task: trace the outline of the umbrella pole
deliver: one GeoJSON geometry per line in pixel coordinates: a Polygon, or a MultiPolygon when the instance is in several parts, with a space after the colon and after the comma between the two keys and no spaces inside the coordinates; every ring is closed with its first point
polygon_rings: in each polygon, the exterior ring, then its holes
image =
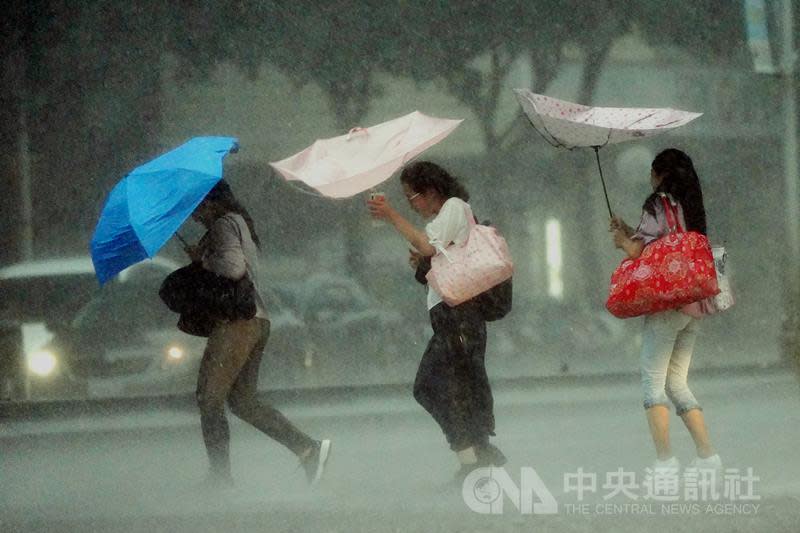
{"type": "Polygon", "coordinates": [[[611,209],[606,186],[604,179],[603,173],[599,157],[599,146],[593,146],[596,157],[597,164],[606,201],[609,214],[610,217],[614,217],[611,209]]]}

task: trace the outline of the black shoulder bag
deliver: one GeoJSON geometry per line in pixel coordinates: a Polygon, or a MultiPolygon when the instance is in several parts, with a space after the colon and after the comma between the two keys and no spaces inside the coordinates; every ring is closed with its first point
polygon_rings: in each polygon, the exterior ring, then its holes
{"type": "Polygon", "coordinates": [[[201,336],[208,336],[215,322],[221,320],[234,320],[251,319],[256,314],[255,287],[247,274],[237,281],[204,269],[200,263],[196,262],[176,270],[164,279],[158,294],[170,310],[180,314],[179,328],[186,333],[201,336]]]}

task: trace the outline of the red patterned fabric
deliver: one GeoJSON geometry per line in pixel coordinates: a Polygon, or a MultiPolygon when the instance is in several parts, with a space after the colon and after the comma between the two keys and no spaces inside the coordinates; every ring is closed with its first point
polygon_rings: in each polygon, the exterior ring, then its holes
{"type": "Polygon", "coordinates": [[[669,226],[675,230],[645,246],[639,258],[623,260],[612,275],[606,308],[617,318],[627,318],[674,309],[718,294],[719,290],[711,247],[706,236],[699,233],[684,231],[666,198],[662,197],[669,226]]]}

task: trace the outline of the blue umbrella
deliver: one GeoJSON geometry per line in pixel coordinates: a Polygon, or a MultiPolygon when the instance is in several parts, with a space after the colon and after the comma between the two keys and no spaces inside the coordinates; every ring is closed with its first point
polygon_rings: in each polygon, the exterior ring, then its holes
{"type": "Polygon", "coordinates": [[[238,139],[227,137],[197,137],[135,169],[123,178],[111,191],[97,223],[90,247],[96,275],[101,285],[129,266],[154,255],[176,232],[206,195],[222,177],[222,162],[227,153],[237,151],[238,139]]]}

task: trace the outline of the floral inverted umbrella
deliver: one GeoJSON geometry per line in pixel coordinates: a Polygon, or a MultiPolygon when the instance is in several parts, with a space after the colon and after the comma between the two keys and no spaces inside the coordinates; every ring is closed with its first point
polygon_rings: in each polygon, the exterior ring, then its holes
{"type": "Polygon", "coordinates": [[[336,198],[346,198],[373,188],[387,179],[400,168],[428,148],[444,140],[463,120],[438,118],[415,111],[407,115],[367,128],[353,128],[348,134],[316,141],[306,149],[288,158],[270,164],[284,179],[301,181],[325,196],[336,198]]]}
{"type": "Polygon", "coordinates": [[[599,157],[599,149],[607,145],[650,137],[687,124],[703,114],[668,108],[622,108],[594,107],[573,103],[534,93],[526,89],[514,89],[517,98],[534,129],[551,145],[568,149],[580,147],[590,147],[594,149],[609,214],[612,214],[599,157]]]}

